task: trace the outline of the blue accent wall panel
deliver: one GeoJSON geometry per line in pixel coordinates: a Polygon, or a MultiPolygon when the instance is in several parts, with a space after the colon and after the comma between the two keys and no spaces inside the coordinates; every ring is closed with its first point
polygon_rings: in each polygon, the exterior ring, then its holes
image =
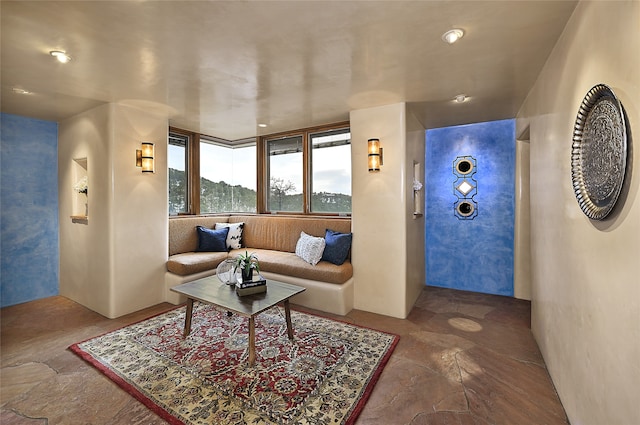
{"type": "Polygon", "coordinates": [[[513,296],[514,225],[515,203],[514,185],[515,171],[515,120],[505,120],[428,130],[426,134],[425,175],[425,213],[426,223],[425,238],[426,285],[509,296],[513,296]],[[477,171],[473,177],[478,182],[475,198],[478,214],[473,220],[460,220],[454,214],[454,205],[457,199],[453,186],[456,177],[453,173],[453,165],[457,156],[473,156],[477,161],[477,171]]]}
{"type": "Polygon", "coordinates": [[[58,219],[58,192],[57,123],[7,114],[0,114],[0,167],[1,171],[0,210],[0,264],[0,302],[3,307],[55,295],[59,293],[59,242],[58,219]]]}

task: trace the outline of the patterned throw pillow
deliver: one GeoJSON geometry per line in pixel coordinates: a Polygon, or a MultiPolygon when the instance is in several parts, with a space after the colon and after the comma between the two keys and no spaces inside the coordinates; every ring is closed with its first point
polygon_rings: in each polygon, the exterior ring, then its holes
{"type": "Polygon", "coordinates": [[[337,265],[343,264],[347,257],[352,244],[352,233],[341,233],[330,229],[326,229],[325,240],[326,245],[322,255],[322,260],[330,262],[337,265]]]}
{"type": "Polygon", "coordinates": [[[304,232],[301,232],[299,240],[297,241],[295,253],[299,257],[310,264],[315,265],[320,261],[325,247],[325,240],[321,237],[314,237],[309,235],[304,232]]]}
{"type": "Polygon", "coordinates": [[[197,226],[198,242],[198,252],[224,252],[228,251],[226,241],[228,230],[227,228],[216,230],[210,229],[202,226],[197,226]]]}
{"type": "Polygon", "coordinates": [[[242,246],[242,237],[244,225],[243,221],[238,223],[215,223],[215,229],[229,228],[227,239],[227,245],[228,249],[240,249],[242,246]]]}

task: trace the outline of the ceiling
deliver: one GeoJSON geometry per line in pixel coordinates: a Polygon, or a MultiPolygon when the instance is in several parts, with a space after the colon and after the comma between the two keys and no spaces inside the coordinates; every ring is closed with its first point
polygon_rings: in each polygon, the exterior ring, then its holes
{"type": "Polygon", "coordinates": [[[288,130],[347,120],[351,110],[406,101],[425,128],[431,128],[515,117],[575,7],[576,1],[256,1],[136,1],[1,1],[1,112],[48,120],[59,121],[104,103],[115,102],[167,113],[173,126],[233,141],[288,130]],[[440,37],[446,30],[461,27],[466,34],[457,44],[445,44],[440,37]],[[61,64],[48,54],[52,50],[63,50],[73,57],[69,63],[61,64]],[[452,99],[463,92],[470,99],[458,105],[452,99]],[[32,93],[19,95],[13,89],[22,89],[32,93]]]}

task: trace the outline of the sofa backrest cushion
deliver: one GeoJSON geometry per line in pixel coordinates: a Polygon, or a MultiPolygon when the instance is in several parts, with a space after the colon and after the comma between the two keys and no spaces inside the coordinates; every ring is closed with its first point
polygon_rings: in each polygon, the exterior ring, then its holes
{"type": "Polygon", "coordinates": [[[198,225],[213,229],[216,223],[235,223],[244,222],[243,237],[243,247],[274,250],[294,253],[301,231],[313,236],[324,237],[327,228],[342,233],[351,233],[351,218],[329,218],[265,215],[253,215],[251,216],[193,216],[169,218],[169,256],[187,252],[195,252],[198,247],[198,238],[196,229],[198,225]]]}
{"type": "Polygon", "coordinates": [[[295,253],[297,242],[302,231],[311,236],[324,237],[327,228],[338,232],[345,233],[351,232],[351,220],[347,218],[337,218],[299,217],[271,215],[258,215],[254,216],[229,216],[229,223],[244,222],[243,241],[243,246],[258,249],[267,249],[295,253]]]}
{"type": "Polygon", "coordinates": [[[198,216],[196,217],[178,217],[169,219],[169,256],[180,253],[197,251],[198,247],[198,237],[196,227],[199,225],[213,230],[215,223],[228,222],[229,216],[198,216]]]}

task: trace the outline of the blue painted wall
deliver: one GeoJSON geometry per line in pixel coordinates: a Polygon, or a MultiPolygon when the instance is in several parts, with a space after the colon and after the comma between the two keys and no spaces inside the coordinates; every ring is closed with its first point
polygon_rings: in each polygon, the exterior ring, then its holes
{"type": "Polygon", "coordinates": [[[58,294],[59,282],[58,182],[57,134],[58,130],[57,123],[33,119],[7,114],[0,114],[0,168],[1,172],[0,209],[0,264],[0,303],[3,307],[58,294]]]}
{"type": "Polygon", "coordinates": [[[515,163],[515,120],[498,121],[429,130],[426,134],[425,174],[426,262],[426,285],[486,293],[513,296],[514,223],[515,205],[514,185],[515,163]],[[454,214],[454,204],[458,198],[454,195],[453,182],[457,179],[452,170],[455,157],[471,155],[477,160],[477,170],[474,178],[478,183],[476,197],[478,215],[472,220],[459,220],[454,214]]]}

